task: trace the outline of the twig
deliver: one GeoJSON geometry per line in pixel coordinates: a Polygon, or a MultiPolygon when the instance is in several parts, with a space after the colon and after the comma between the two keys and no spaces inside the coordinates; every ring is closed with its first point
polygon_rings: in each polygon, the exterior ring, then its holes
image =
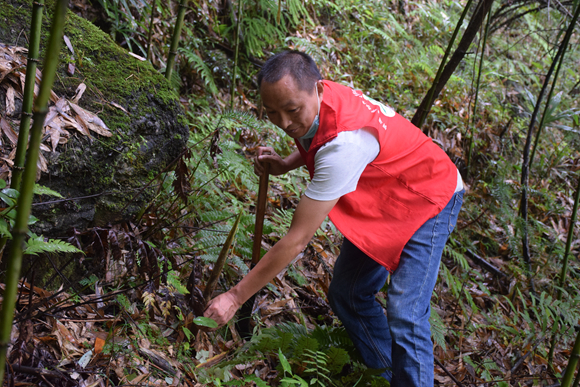
{"type": "Polygon", "coordinates": [[[446,369],[440,361],[436,358],[434,358],[435,363],[444,370],[445,373],[455,382],[458,387],[464,387],[462,383],[457,380],[451,372],[446,369]]]}
{"type": "Polygon", "coordinates": [[[529,357],[530,354],[534,352],[539,345],[544,339],[546,335],[542,335],[541,337],[537,339],[534,345],[529,351],[519,358],[512,368],[510,370],[508,374],[508,377],[514,374],[528,357],[529,357]]]}
{"type": "Polygon", "coordinates": [[[61,373],[44,369],[17,365],[15,364],[10,364],[10,366],[15,372],[19,372],[27,374],[49,377],[49,378],[68,379],[61,373]]]}

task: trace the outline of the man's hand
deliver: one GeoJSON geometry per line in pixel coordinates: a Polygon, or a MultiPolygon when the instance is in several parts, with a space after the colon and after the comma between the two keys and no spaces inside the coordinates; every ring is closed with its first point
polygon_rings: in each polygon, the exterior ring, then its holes
{"type": "Polygon", "coordinates": [[[225,325],[235,314],[237,310],[241,305],[237,300],[235,296],[231,292],[227,292],[218,296],[210,301],[207,308],[204,313],[204,317],[211,318],[216,321],[219,327],[225,325]]]}
{"type": "Polygon", "coordinates": [[[203,316],[214,319],[222,327],[232,318],[239,307],[270,281],[296,257],[304,248],[333,207],[338,202],[339,198],[329,201],[316,201],[303,195],[296,210],[288,233],[270,249],[258,263],[236,286],[212,300],[203,316]]]}
{"type": "Polygon", "coordinates": [[[263,163],[270,163],[270,175],[280,175],[304,165],[304,162],[299,152],[297,150],[283,160],[271,147],[259,147],[256,155],[254,166],[254,170],[257,175],[260,176],[264,173],[264,168],[263,163]]]}

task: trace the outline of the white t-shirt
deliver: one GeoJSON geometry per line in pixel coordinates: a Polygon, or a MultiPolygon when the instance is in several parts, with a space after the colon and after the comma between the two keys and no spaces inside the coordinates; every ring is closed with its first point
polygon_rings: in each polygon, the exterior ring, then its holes
{"type": "MultiPolygon", "coordinates": [[[[379,142],[373,133],[364,129],[339,132],[336,138],[323,145],[315,155],[315,172],[312,180],[306,190],[305,195],[312,199],[320,201],[331,201],[356,190],[359,178],[366,167],[378,156],[380,149],[379,142]]],[[[463,187],[463,182],[458,170],[457,175],[457,184],[455,192],[461,191],[463,187]]]]}

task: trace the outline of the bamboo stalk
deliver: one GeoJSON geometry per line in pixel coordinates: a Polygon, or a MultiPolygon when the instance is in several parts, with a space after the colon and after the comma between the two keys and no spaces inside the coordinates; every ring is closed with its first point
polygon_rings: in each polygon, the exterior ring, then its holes
{"type": "Polygon", "coordinates": [[[534,293],[534,286],[530,276],[531,270],[531,262],[528,238],[528,229],[527,224],[528,220],[528,216],[527,212],[528,204],[529,166],[531,142],[533,135],[533,131],[541,104],[548,85],[561,56],[565,53],[569,40],[574,28],[579,15],[580,7],[577,7],[572,21],[569,25],[564,38],[552,63],[546,75],[539,95],[530,120],[526,141],[524,146],[523,155],[521,182],[522,190],[520,211],[520,215],[523,221],[522,250],[524,262],[526,263],[528,271],[532,293],[534,293]]]}
{"type": "Polygon", "coordinates": [[[580,384],[580,370],[577,374],[577,376],[574,382],[572,387],[578,387],[580,384]]]}
{"type": "MultiPolygon", "coordinates": [[[[562,378],[561,387],[570,387],[574,373],[580,358],[580,330],[577,335],[573,349],[570,357],[569,362],[564,375],[562,378]]],[[[580,372],[574,384],[576,385],[578,380],[580,379],[580,372]]]]}
{"type": "MultiPolygon", "coordinates": [[[[570,220],[570,226],[568,232],[563,261],[559,282],[559,287],[557,293],[557,299],[559,302],[562,298],[562,289],[565,283],[565,280],[567,276],[569,257],[574,235],[574,225],[576,221],[577,212],[580,199],[580,174],[578,177],[578,185],[575,196],[574,201],[573,209],[570,220]]],[[[550,348],[548,356],[548,364],[551,365],[553,360],[554,353],[558,336],[558,331],[554,329],[554,331],[550,345],[550,348]]]]}
{"type": "MultiPolygon", "coordinates": [[[[28,56],[25,83],[23,94],[22,111],[16,152],[12,171],[11,188],[19,190],[25,159],[30,127],[30,119],[32,115],[32,108],[37,65],[39,52],[40,38],[42,19],[44,4],[44,0],[36,0],[33,4],[31,23],[30,42],[28,52],[28,56]]],[[[8,238],[3,236],[0,240],[0,263],[2,260],[2,254],[8,238]]]]}
{"type": "Polygon", "coordinates": [[[237,24],[237,28],[235,42],[235,47],[234,64],[232,78],[231,88],[230,92],[231,96],[230,105],[230,110],[234,109],[235,94],[236,88],[235,89],[238,63],[239,53],[239,39],[241,31],[242,13],[243,12],[242,5],[242,0],[238,0],[237,24]]]}
{"type": "Polygon", "coordinates": [[[157,0],[153,0],[153,4],[152,5],[150,21],[148,34],[147,43],[147,51],[146,60],[150,60],[151,47],[152,41],[152,34],[153,30],[154,18],[157,0]]]}
{"type": "Polygon", "coordinates": [[[21,268],[23,247],[28,229],[28,223],[31,207],[36,174],[37,164],[44,120],[48,111],[48,103],[57,68],[65,21],[68,4],[68,0],[57,0],[53,17],[49,41],[43,67],[43,76],[39,92],[33,107],[33,125],[31,131],[30,142],[27,154],[25,168],[22,179],[20,194],[18,200],[17,213],[12,233],[13,237],[6,275],[6,285],[0,317],[0,385],[2,385],[4,377],[7,347],[10,339],[14,309],[17,291],[17,286],[21,268]]]}
{"type": "Polygon", "coordinates": [[[436,95],[434,86],[438,84],[446,64],[450,53],[467,13],[471,7],[473,0],[469,0],[465,7],[456,26],[443,58],[438,69],[436,76],[426,98],[426,105],[424,109],[420,111],[421,105],[412,120],[413,124],[421,129],[421,127],[429,111],[433,101],[433,99],[436,95]]]}
{"type": "Polygon", "coordinates": [[[483,66],[483,61],[486,44],[491,18],[491,12],[488,12],[486,25],[485,27],[482,45],[482,49],[479,64],[477,81],[476,85],[476,89],[473,108],[471,129],[468,133],[469,149],[467,157],[466,169],[468,176],[470,168],[473,149],[473,132],[475,128],[475,119],[477,108],[478,97],[483,66]]]}
{"type": "Polygon", "coordinates": [[[24,91],[22,105],[22,112],[18,140],[11,183],[11,188],[18,190],[20,187],[21,178],[24,165],[28,140],[30,125],[30,120],[32,113],[32,108],[37,65],[39,52],[40,38],[44,0],[38,0],[33,2],[32,16],[30,38],[24,91]]]}
{"type": "MultiPolygon", "coordinates": [[[[551,102],[554,89],[557,82],[559,73],[564,60],[565,55],[569,42],[570,38],[572,34],[566,33],[563,43],[562,42],[563,48],[562,53],[558,62],[558,66],[556,70],[552,84],[547,98],[546,103],[536,136],[529,163],[531,168],[540,137],[549,108],[551,102]]],[[[577,8],[573,17],[572,26],[574,26],[578,18],[578,9],[580,8],[580,4],[577,8]]]]}
{"type": "Polygon", "coordinates": [[[276,20],[278,25],[280,24],[281,20],[281,16],[282,0],[279,0],[278,3],[278,7],[277,16],[276,20]]]}
{"type": "Polygon", "coordinates": [[[172,74],[178,47],[186,9],[188,0],[181,0],[178,13],[177,19],[172,38],[172,41],[167,62],[166,71],[165,75],[166,79],[170,81],[172,74]]]}
{"type": "Polygon", "coordinates": [[[232,244],[236,234],[241,217],[244,212],[241,211],[235,221],[221,250],[217,260],[212,271],[209,279],[204,291],[203,295],[206,303],[210,300],[220,275],[222,271],[230,248],[232,244]]]}

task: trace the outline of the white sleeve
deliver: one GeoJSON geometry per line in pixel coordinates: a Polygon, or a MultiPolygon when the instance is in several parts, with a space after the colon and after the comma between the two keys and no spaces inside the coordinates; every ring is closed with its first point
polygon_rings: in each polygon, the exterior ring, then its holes
{"type": "Polygon", "coordinates": [[[312,199],[322,201],[334,200],[348,193],[355,191],[360,177],[365,168],[376,158],[380,150],[379,142],[371,132],[363,129],[340,132],[337,137],[321,147],[315,155],[315,170],[313,178],[306,191],[305,195],[312,199]]]}

